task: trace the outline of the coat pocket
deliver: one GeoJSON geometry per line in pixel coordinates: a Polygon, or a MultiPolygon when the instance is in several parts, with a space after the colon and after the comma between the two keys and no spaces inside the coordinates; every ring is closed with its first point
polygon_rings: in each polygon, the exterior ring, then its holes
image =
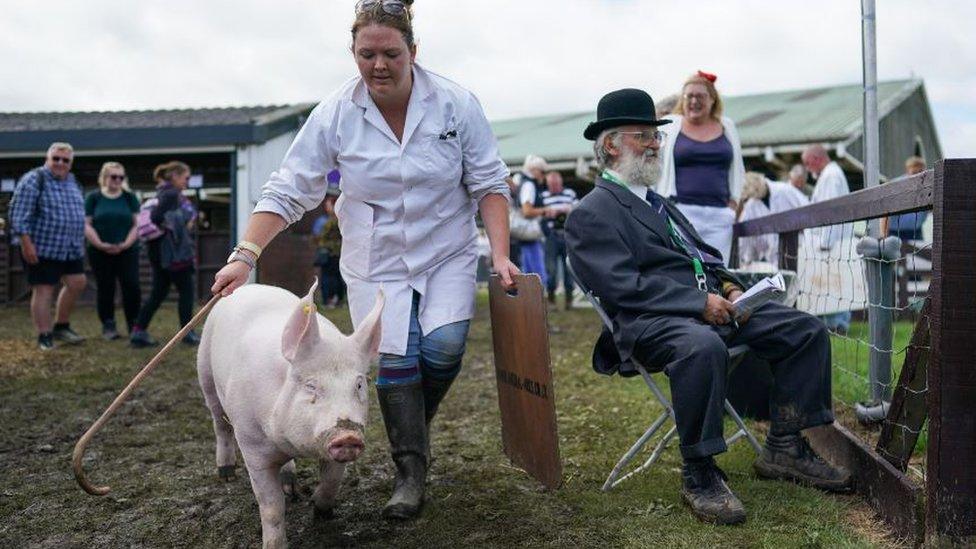
{"type": "Polygon", "coordinates": [[[344,193],[336,203],[336,214],[342,239],[340,255],[340,263],[347,269],[354,274],[364,278],[368,278],[370,271],[374,210],[366,203],[348,199],[344,193]]]}
{"type": "Polygon", "coordinates": [[[442,134],[429,136],[425,142],[425,154],[431,171],[430,182],[434,184],[457,184],[461,178],[463,165],[462,150],[460,140],[456,130],[442,134]]]}

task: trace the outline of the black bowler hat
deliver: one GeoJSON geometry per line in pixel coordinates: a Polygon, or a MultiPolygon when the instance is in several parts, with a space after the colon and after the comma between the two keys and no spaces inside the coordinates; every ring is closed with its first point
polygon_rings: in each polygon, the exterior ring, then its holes
{"type": "Polygon", "coordinates": [[[629,88],[615,91],[608,93],[599,101],[597,111],[597,121],[590,123],[584,131],[584,137],[589,140],[595,140],[603,130],[621,126],[634,124],[658,126],[670,123],[670,120],[660,120],[656,119],[655,107],[651,96],[642,90],[629,88]]]}

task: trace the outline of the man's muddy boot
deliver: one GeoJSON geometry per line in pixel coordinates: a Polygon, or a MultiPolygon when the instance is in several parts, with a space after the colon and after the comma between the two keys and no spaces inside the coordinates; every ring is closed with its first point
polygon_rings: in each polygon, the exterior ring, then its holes
{"type": "Polygon", "coordinates": [[[743,504],[729,488],[726,483],[727,478],[723,471],[715,464],[713,458],[709,457],[700,459],[686,460],[682,470],[683,484],[681,495],[684,501],[691,509],[694,515],[705,522],[723,525],[731,525],[743,523],[747,518],[743,504]]]}
{"type": "Polygon", "coordinates": [[[385,518],[405,520],[416,517],[423,506],[427,467],[427,429],[425,421],[424,395],[420,382],[408,384],[377,387],[380,406],[391,448],[391,454],[396,467],[396,477],[393,495],[384,508],[382,513],[385,518]]]}
{"type": "Polygon", "coordinates": [[[768,435],[761,457],[753,464],[759,478],[788,480],[832,492],[849,492],[853,486],[851,474],[844,468],[831,465],[818,455],[810,446],[806,439],[798,433],[784,435],[768,435]]]}

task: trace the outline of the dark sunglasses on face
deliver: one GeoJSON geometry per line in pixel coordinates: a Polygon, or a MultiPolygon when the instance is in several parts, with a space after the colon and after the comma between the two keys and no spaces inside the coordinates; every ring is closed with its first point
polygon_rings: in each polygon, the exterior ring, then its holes
{"type": "Polygon", "coordinates": [[[359,14],[373,10],[378,4],[383,12],[389,15],[399,16],[406,13],[406,7],[401,0],[360,0],[356,5],[356,13],[359,14]]]}
{"type": "Polygon", "coordinates": [[[124,181],[127,177],[124,175],[115,174],[111,174],[106,177],[109,179],[115,181],[124,181]]]}
{"type": "Polygon", "coordinates": [[[71,164],[72,160],[73,159],[69,157],[53,156],[51,158],[52,162],[57,163],[71,164]]]}

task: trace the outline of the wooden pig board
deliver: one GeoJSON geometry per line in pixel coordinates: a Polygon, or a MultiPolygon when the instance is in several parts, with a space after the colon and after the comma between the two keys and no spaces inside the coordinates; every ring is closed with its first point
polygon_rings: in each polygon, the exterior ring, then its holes
{"type": "Polygon", "coordinates": [[[547,314],[542,285],[538,274],[516,276],[517,294],[511,295],[502,288],[499,278],[494,274],[489,281],[490,307],[498,397],[502,423],[502,434],[504,451],[514,464],[523,469],[549,489],[558,488],[562,481],[562,469],[559,453],[554,396],[549,349],[547,314]]]}

